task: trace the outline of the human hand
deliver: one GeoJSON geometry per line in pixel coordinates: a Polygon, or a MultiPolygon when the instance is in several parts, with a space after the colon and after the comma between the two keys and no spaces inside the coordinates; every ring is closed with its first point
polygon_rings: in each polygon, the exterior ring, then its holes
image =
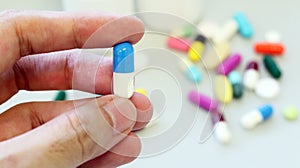
{"type": "Polygon", "coordinates": [[[71,101],[49,102],[31,102],[18,105],[0,114],[0,167],[58,167],[116,167],[132,161],[138,156],[141,148],[140,140],[132,131],[142,129],[152,117],[152,105],[145,96],[135,93],[130,100],[116,97],[111,95],[112,67],[112,62],[110,58],[103,58],[100,66],[96,73],[96,78],[88,73],[80,72],[76,69],[77,65],[88,68],[99,64],[93,59],[82,59],[85,61],[75,62],[79,59],[80,51],[69,49],[88,47],[110,47],[119,42],[128,41],[132,43],[138,42],[143,35],[144,28],[142,23],[134,17],[122,17],[102,14],[98,13],[80,14],[57,12],[33,12],[8,11],[0,14],[0,54],[1,58],[0,65],[0,105],[6,101],[20,90],[55,90],[76,89],[84,91],[94,91],[98,94],[107,95],[96,99],[90,99],[71,101]],[[95,31],[109,22],[113,22],[95,34],[97,38],[93,39],[92,45],[85,46],[85,43],[95,31]],[[83,82],[77,82],[74,89],[73,73],[77,73],[83,82]],[[91,88],[88,81],[94,78],[95,88],[91,88]],[[85,122],[85,121],[93,120],[97,122],[85,122]]]}

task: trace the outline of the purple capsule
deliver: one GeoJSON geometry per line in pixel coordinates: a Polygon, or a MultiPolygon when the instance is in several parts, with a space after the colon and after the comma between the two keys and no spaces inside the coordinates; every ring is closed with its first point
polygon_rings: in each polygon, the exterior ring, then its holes
{"type": "Polygon", "coordinates": [[[199,93],[195,91],[190,91],[188,95],[188,99],[193,103],[197,105],[203,109],[207,111],[215,111],[218,107],[218,102],[203,94],[199,93]]]}
{"type": "Polygon", "coordinates": [[[242,59],[241,54],[237,53],[234,53],[232,54],[217,67],[217,73],[223,75],[227,75],[239,65],[242,59]]]}

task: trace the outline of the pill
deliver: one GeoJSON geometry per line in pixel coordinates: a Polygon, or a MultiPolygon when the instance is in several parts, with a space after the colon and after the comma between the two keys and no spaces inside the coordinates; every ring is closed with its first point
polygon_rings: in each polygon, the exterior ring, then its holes
{"type": "Polygon", "coordinates": [[[232,19],[232,20],[227,21],[225,24],[219,31],[214,34],[213,41],[214,43],[229,42],[237,32],[238,28],[238,25],[236,21],[232,19]]]}
{"type": "Polygon", "coordinates": [[[134,91],[134,50],[132,45],[128,42],[124,42],[114,46],[113,51],[113,90],[115,95],[120,97],[129,98],[133,95],[134,91]]]}
{"type": "Polygon", "coordinates": [[[245,38],[251,38],[253,36],[254,32],[253,28],[245,14],[241,12],[237,12],[234,14],[234,18],[238,25],[238,29],[240,34],[245,38]]]}
{"type": "Polygon", "coordinates": [[[199,34],[192,43],[189,49],[188,53],[190,60],[194,62],[198,62],[201,58],[203,53],[206,41],[206,37],[200,34],[199,34]]]}
{"type": "Polygon", "coordinates": [[[230,103],[232,101],[233,95],[232,85],[230,83],[227,77],[228,76],[222,75],[217,75],[215,76],[214,87],[215,93],[217,100],[225,104],[230,103]]]}
{"type": "Polygon", "coordinates": [[[188,97],[189,101],[203,109],[209,112],[210,111],[216,110],[218,107],[218,102],[215,100],[206,95],[193,90],[188,93],[188,97]]]}
{"type": "Polygon", "coordinates": [[[182,58],[182,61],[179,62],[179,66],[180,68],[183,72],[186,77],[191,81],[195,83],[199,83],[200,82],[202,78],[202,74],[200,70],[196,67],[196,65],[187,58],[182,58]]]}
{"type": "Polygon", "coordinates": [[[171,31],[171,35],[173,36],[180,37],[189,37],[193,34],[194,30],[192,26],[182,26],[184,27],[180,27],[175,29],[171,31]]]}
{"type": "Polygon", "coordinates": [[[281,41],[281,36],[279,32],[274,30],[269,30],[271,31],[266,32],[265,37],[266,41],[272,43],[280,43],[281,41]]]}
{"type": "Polygon", "coordinates": [[[242,79],[241,74],[237,71],[233,71],[229,73],[228,77],[230,82],[232,86],[233,92],[233,98],[238,99],[242,97],[243,96],[243,92],[244,88],[242,83],[242,79]]]}
{"type": "Polygon", "coordinates": [[[268,55],[265,55],[263,59],[263,62],[265,67],[269,73],[273,78],[278,79],[280,78],[282,74],[281,71],[276,63],[272,57],[268,55]]]}
{"type": "Polygon", "coordinates": [[[260,76],[258,69],[258,64],[255,60],[249,62],[243,75],[243,84],[245,87],[246,88],[250,90],[254,90],[254,88],[255,88],[260,76]]]}
{"type": "Polygon", "coordinates": [[[54,100],[57,101],[67,100],[66,99],[66,92],[64,91],[59,91],[56,96],[54,100]]]}
{"type": "Polygon", "coordinates": [[[280,86],[278,81],[268,77],[266,78],[259,79],[255,88],[255,91],[256,95],[262,98],[270,99],[275,98],[279,95],[280,91],[280,86]]]}
{"type": "Polygon", "coordinates": [[[223,43],[218,43],[214,45],[214,48],[210,49],[207,53],[203,58],[203,63],[207,69],[211,70],[214,69],[223,61],[229,56],[230,52],[230,47],[229,43],[225,42],[223,43]]]}
{"type": "Polygon", "coordinates": [[[200,34],[206,35],[205,36],[206,38],[211,39],[212,39],[219,30],[220,29],[218,25],[217,24],[217,23],[209,21],[203,21],[199,23],[197,27],[198,27],[199,33],[200,34]]]}
{"type": "Polygon", "coordinates": [[[283,114],[286,119],[292,121],[292,120],[296,120],[298,117],[298,111],[296,107],[292,106],[289,106],[284,109],[284,113],[283,114]]]}
{"type": "Polygon", "coordinates": [[[263,42],[259,42],[254,45],[254,49],[258,54],[262,54],[277,55],[282,55],[284,53],[285,49],[284,45],[280,43],[275,43],[263,42]]]}
{"type": "Polygon", "coordinates": [[[246,129],[252,129],[256,127],[259,124],[263,122],[271,117],[273,113],[273,107],[269,104],[264,104],[257,109],[253,110],[250,112],[246,114],[241,118],[241,122],[242,126],[246,129]]]}
{"type": "Polygon", "coordinates": [[[212,121],[214,125],[214,135],[217,140],[221,143],[223,144],[227,144],[231,142],[232,138],[232,135],[229,129],[229,127],[222,113],[217,109],[210,112],[210,113],[212,120],[212,121]]]}
{"type": "Polygon", "coordinates": [[[217,73],[223,75],[227,75],[239,65],[242,59],[241,55],[238,53],[234,53],[232,54],[217,67],[217,73]]]}
{"type": "Polygon", "coordinates": [[[147,96],[148,95],[146,90],[142,88],[138,88],[134,90],[136,91],[135,92],[139,93],[145,96],[147,96]]]}
{"type": "Polygon", "coordinates": [[[173,37],[169,37],[167,40],[167,46],[171,49],[172,49],[180,51],[187,52],[189,50],[190,46],[191,43],[189,39],[183,38],[173,37]]]}

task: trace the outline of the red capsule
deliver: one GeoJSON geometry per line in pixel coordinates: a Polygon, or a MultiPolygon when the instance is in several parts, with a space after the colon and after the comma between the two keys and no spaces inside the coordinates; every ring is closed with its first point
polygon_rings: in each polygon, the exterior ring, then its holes
{"type": "Polygon", "coordinates": [[[250,61],[247,66],[246,69],[246,70],[250,69],[254,69],[254,70],[258,71],[259,67],[258,69],[258,63],[255,61],[250,61]]]}
{"type": "Polygon", "coordinates": [[[285,49],[283,44],[279,43],[273,43],[263,42],[261,43],[257,43],[254,45],[254,49],[257,53],[262,54],[278,55],[282,55],[283,54],[285,49]]]}
{"type": "Polygon", "coordinates": [[[174,49],[180,51],[187,52],[189,50],[191,42],[190,40],[185,38],[169,37],[167,41],[167,46],[172,49],[174,49]]]}

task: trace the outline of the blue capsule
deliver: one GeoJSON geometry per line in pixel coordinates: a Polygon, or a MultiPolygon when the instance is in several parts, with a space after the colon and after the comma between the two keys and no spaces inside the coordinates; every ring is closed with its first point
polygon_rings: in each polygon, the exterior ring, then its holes
{"type": "Polygon", "coordinates": [[[188,67],[185,73],[185,74],[188,78],[190,81],[197,83],[201,81],[202,77],[202,76],[200,72],[197,67],[193,66],[189,66],[191,67],[188,67]]]}
{"type": "Polygon", "coordinates": [[[234,14],[234,18],[238,25],[238,28],[241,35],[245,38],[251,38],[253,36],[254,32],[252,25],[250,23],[247,18],[245,14],[241,12],[237,12],[234,14]]]}
{"type": "Polygon", "coordinates": [[[129,73],[134,72],[134,50],[132,46],[129,42],[124,42],[114,46],[113,51],[113,72],[120,73],[129,73]]]}
{"type": "Polygon", "coordinates": [[[259,108],[252,111],[246,114],[242,117],[241,122],[242,126],[247,129],[252,129],[258,125],[259,124],[265,121],[271,117],[273,113],[273,109],[272,105],[268,104],[265,104],[259,107],[259,108]]]}

